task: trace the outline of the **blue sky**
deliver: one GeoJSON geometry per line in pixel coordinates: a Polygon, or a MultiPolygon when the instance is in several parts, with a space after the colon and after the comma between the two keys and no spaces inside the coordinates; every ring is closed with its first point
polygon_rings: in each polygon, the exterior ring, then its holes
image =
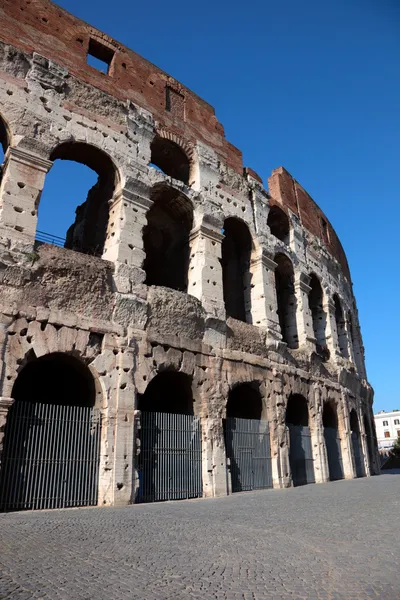
{"type": "MultiPolygon", "coordinates": [[[[396,0],[251,0],[245,3],[225,0],[190,3],[182,0],[154,1],[147,8],[129,0],[121,0],[111,4],[103,0],[60,0],[61,6],[114,37],[175,77],[215,107],[217,116],[224,126],[227,139],[243,151],[244,164],[256,170],[265,181],[273,169],[283,164],[326,212],[341,239],[349,260],[366,350],[368,376],[376,392],[374,411],[400,408],[400,396],[397,379],[399,366],[400,322],[398,311],[400,292],[398,258],[400,143],[400,3],[396,0]]],[[[69,166],[58,161],[48,177],[41,205],[39,228],[62,236],[72,221],[75,206],[85,200],[81,184],[93,185],[97,177],[77,165],[69,166]]]]}

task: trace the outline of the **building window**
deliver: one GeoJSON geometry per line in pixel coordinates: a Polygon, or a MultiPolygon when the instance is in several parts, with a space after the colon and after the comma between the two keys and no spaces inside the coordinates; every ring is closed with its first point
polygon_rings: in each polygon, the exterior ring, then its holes
{"type": "Polygon", "coordinates": [[[384,433],[384,437],[387,438],[391,437],[390,436],[390,432],[389,431],[385,431],[384,433]]]}
{"type": "Polygon", "coordinates": [[[399,425],[400,424],[400,420],[399,419],[395,419],[394,421],[394,425],[399,425]]]}
{"type": "Polygon", "coordinates": [[[383,426],[388,426],[388,421],[383,421],[383,426]]]}
{"type": "Polygon", "coordinates": [[[110,68],[114,55],[114,51],[112,49],[98,41],[91,38],[89,42],[87,57],[87,64],[108,75],[110,68]]]}
{"type": "Polygon", "coordinates": [[[400,430],[397,430],[397,437],[400,437],[400,430]]]}

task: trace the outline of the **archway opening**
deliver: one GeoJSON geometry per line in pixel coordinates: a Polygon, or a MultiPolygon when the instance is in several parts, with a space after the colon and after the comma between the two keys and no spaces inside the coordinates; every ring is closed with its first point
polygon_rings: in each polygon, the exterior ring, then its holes
{"type": "Polygon", "coordinates": [[[0,115],[0,184],[4,170],[5,155],[9,146],[9,137],[7,125],[4,121],[0,115]]]}
{"type": "Polygon", "coordinates": [[[226,413],[227,418],[233,418],[248,419],[261,420],[262,414],[262,399],[257,385],[252,383],[242,383],[231,389],[228,398],[226,413]]]}
{"type": "Polygon", "coordinates": [[[94,407],[96,395],[94,378],[86,365],[76,357],[62,353],[52,353],[29,361],[20,372],[13,386],[12,396],[17,402],[21,401],[35,403],[70,406],[81,406],[94,407]]]}
{"type": "Polygon", "coordinates": [[[13,386],[12,395],[15,400],[8,414],[4,442],[0,479],[0,509],[10,510],[65,508],[97,504],[100,449],[101,422],[99,409],[95,408],[95,381],[89,369],[79,358],[63,353],[53,353],[39,358],[30,359],[19,374],[13,386]]]}
{"type": "Polygon", "coordinates": [[[188,198],[172,188],[161,185],[154,188],[151,195],[153,204],[147,214],[147,223],[143,233],[144,250],[146,255],[144,262],[144,269],[146,273],[146,284],[168,287],[180,291],[187,291],[189,259],[190,255],[189,237],[193,221],[193,208],[188,198]]]}
{"type": "Polygon", "coordinates": [[[366,414],[363,415],[364,428],[366,436],[367,445],[369,461],[370,469],[370,475],[371,473],[372,475],[374,459],[373,461],[374,452],[373,450],[374,446],[373,439],[371,432],[371,427],[369,421],[369,420],[366,414]]]}
{"type": "Polygon", "coordinates": [[[151,144],[151,157],[150,166],[153,166],[159,169],[165,174],[173,178],[181,181],[188,186],[189,183],[190,167],[190,162],[186,154],[179,145],[172,141],[156,135],[151,144]]]}
{"type": "Polygon", "coordinates": [[[333,298],[335,310],[335,318],[337,333],[338,341],[340,352],[343,357],[348,359],[348,344],[346,328],[345,319],[340,300],[337,294],[334,294],[333,298]]]}
{"type": "Polygon", "coordinates": [[[269,425],[263,414],[263,403],[258,383],[251,382],[238,384],[230,390],[227,402],[226,415],[224,422],[224,429],[228,476],[230,480],[232,492],[248,491],[258,489],[264,489],[272,487],[272,476],[269,431],[269,425]]]}
{"type": "Polygon", "coordinates": [[[287,245],[289,244],[290,236],[290,229],[289,220],[287,216],[283,210],[279,207],[275,205],[271,207],[268,216],[267,224],[269,227],[272,235],[273,235],[287,245]]]}
{"type": "Polygon", "coordinates": [[[356,472],[356,477],[362,477],[365,475],[364,470],[362,450],[359,423],[356,411],[353,408],[350,413],[350,426],[352,442],[353,450],[356,472]]]}
{"type": "Polygon", "coordinates": [[[193,380],[188,375],[173,371],[167,371],[159,374],[149,383],[144,394],[139,397],[139,408],[141,412],[139,433],[140,451],[137,462],[139,482],[136,502],[149,502],[198,497],[202,496],[202,457],[200,420],[194,416],[194,405],[191,385],[193,380]]]}
{"type": "Polygon", "coordinates": [[[294,272],[292,263],[286,255],[278,253],[273,260],[278,264],[275,270],[275,279],[277,299],[277,309],[280,327],[283,341],[286,342],[289,348],[294,349],[298,348],[298,338],[296,314],[297,304],[295,293],[294,280],[294,272]]]}
{"type": "Polygon", "coordinates": [[[89,144],[78,142],[66,142],[56,147],[49,158],[55,163],[46,177],[45,184],[38,208],[37,240],[60,246],[94,256],[99,256],[103,254],[108,233],[109,213],[109,205],[119,180],[114,163],[103,151],[89,144]]]}
{"type": "Polygon", "coordinates": [[[313,273],[310,278],[310,285],[311,289],[308,296],[310,309],[312,317],[314,336],[316,340],[317,350],[320,354],[327,351],[326,344],[326,314],[323,308],[323,294],[321,285],[319,280],[313,273]]]}
{"type": "Polygon", "coordinates": [[[323,418],[324,436],[328,461],[329,475],[330,481],[341,479],[343,478],[343,469],[341,449],[341,442],[338,429],[338,420],[336,408],[332,402],[329,401],[324,403],[323,414],[323,418]]]}
{"type": "Polygon", "coordinates": [[[250,262],[252,247],[252,241],[250,232],[246,224],[238,218],[231,217],[225,220],[223,231],[225,236],[222,245],[222,254],[223,294],[227,316],[246,322],[247,316],[251,314],[250,283],[251,276],[250,271],[250,262]]]}
{"type": "Polygon", "coordinates": [[[290,439],[289,460],[291,470],[293,485],[298,486],[315,482],[314,467],[312,452],[311,433],[309,427],[309,413],[307,400],[304,396],[297,394],[291,394],[289,397],[286,412],[286,425],[288,426],[290,439]]]}

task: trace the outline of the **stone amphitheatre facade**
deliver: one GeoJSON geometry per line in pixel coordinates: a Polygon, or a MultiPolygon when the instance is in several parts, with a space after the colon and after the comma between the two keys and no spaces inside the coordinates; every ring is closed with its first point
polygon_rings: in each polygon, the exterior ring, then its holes
{"type": "Polygon", "coordinates": [[[46,0],[2,0],[0,11],[0,133],[4,154],[0,188],[1,442],[0,504],[2,509],[124,504],[139,501],[220,495],[243,490],[296,485],[379,473],[372,410],[373,392],[366,378],[362,340],[346,255],[329,221],[300,184],[282,166],[273,171],[266,188],[253,169],[243,168],[241,152],[227,141],[212,107],[170,76],[114,40],[46,0]],[[42,189],[53,163],[61,159],[83,163],[98,173],[98,182],[78,204],[75,221],[66,234],[65,248],[38,241],[37,224],[42,189]],[[88,65],[88,54],[106,64],[106,73],[88,65]]]}

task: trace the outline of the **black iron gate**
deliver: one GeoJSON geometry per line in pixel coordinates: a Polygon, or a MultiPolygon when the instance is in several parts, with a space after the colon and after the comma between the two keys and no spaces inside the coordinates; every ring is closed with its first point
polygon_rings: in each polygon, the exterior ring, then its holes
{"type": "Polygon", "coordinates": [[[364,477],[364,470],[362,462],[362,454],[360,436],[357,431],[353,431],[351,434],[353,450],[356,470],[356,477],[364,477]]]}
{"type": "Polygon", "coordinates": [[[338,429],[334,428],[324,427],[324,435],[327,453],[330,481],[334,480],[343,479],[344,475],[340,439],[338,429]]]}
{"type": "Polygon", "coordinates": [[[272,478],[270,448],[269,431],[268,421],[234,418],[226,418],[225,423],[225,442],[227,458],[230,465],[232,492],[246,491],[263,489],[272,487],[272,478]]]}
{"type": "Polygon", "coordinates": [[[91,407],[73,406],[65,406],[17,401],[10,409],[7,420],[0,476],[0,511],[61,508],[97,505],[101,421],[99,410],[91,407]]]}
{"type": "Polygon", "coordinates": [[[314,462],[312,454],[312,446],[310,428],[305,426],[298,426],[289,424],[290,442],[289,460],[291,469],[293,484],[295,486],[305,485],[311,483],[315,483],[314,466],[314,462]]]}
{"type": "Polygon", "coordinates": [[[142,412],[141,416],[139,468],[139,488],[136,502],[150,502],[193,498],[202,496],[202,455],[200,419],[191,415],[161,413],[151,412],[142,412]]]}

